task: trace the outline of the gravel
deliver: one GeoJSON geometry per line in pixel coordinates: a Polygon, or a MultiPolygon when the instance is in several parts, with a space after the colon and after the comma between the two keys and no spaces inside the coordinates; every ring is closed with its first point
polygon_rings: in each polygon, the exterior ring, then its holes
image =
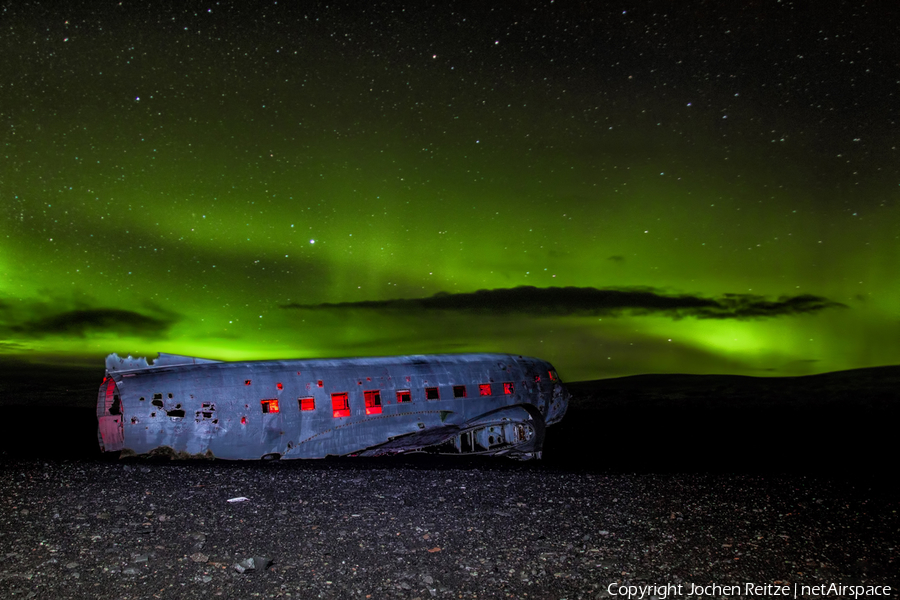
{"type": "Polygon", "coordinates": [[[898,585],[898,505],[893,487],[879,485],[876,480],[796,474],[656,474],[608,473],[536,463],[428,459],[348,460],[266,463],[170,462],[6,458],[0,459],[3,481],[0,516],[0,589],[10,598],[292,598],[605,598],[611,584],[792,584],[898,585]]]}

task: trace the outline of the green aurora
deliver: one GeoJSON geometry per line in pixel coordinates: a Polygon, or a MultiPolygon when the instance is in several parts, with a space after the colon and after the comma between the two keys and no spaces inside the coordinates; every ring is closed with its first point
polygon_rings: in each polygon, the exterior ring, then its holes
{"type": "Polygon", "coordinates": [[[791,375],[900,363],[900,157],[898,153],[898,54],[891,14],[849,5],[810,25],[802,9],[680,9],[661,3],[612,9],[530,2],[504,9],[468,4],[367,8],[325,4],[238,6],[189,2],[177,8],[154,9],[91,3],[64,10],[48,3],[5,4],[0,62],[0,217],[0,351],[6,358],[97,365],[107,353],[155,356],[157,351],[224,359],[253,359],[485,351],[532,355],[550,360],[567,380],[665,372],[791,375]],[[725,309],[732,300],[755,310],[725,309]]]}

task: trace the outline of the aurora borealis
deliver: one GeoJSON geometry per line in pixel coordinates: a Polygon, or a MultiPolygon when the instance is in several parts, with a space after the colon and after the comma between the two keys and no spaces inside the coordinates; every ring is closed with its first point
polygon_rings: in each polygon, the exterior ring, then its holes
{"type": "Polygon", "coordinates": [[[896,43],[897,11],[886,3],[840,3],[832,10],[807,2],[576,3],[547,1],[506,3],[265,3],[7,2],[0,13],[0,223],[0,353],[10,357],[97,365],[107,353],[155,356],[157,351],[224,359],[289,358],[498,350],[545,358],[568,380],[660,372],[792,375],[900,363],[900,46],[896,43]]]}

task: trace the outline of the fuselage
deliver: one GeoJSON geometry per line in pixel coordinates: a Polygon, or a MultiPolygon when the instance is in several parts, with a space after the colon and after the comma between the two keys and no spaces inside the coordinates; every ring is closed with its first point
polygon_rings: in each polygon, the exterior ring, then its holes
{"type": "Polygon", "coordinates": [[[170,452],[178,456],[201,456],[231,459],[290,458],[320,458],[328,456],[391,454],[429,449],[447,453],[504,454],[518,458],[535,458],[541,455],[545,426],[558,422],[565,412],[569,396],[551,364],[539,359],[505,354],[419,355],[391,357],[224,362],[162,354],[151,366],[143,359],[107,357],[107,374],[98,397],[99,441],[103,450],[139,454],[170,452]]]}

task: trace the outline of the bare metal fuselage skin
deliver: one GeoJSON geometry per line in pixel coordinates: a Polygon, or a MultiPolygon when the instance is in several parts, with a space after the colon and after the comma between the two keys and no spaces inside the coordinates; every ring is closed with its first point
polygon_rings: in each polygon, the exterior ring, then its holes
{"type": "Polygon", "coordinates": [[[541,457],[545,426],[561,421],[570,398],[550,363],[534,358],[503,354],[424,355],[368,358],[226,362],[163,354],[149,366],[145,359],[121,358],[112,353],[106,360],[107,373],[98,397],[99,442],[102,450],[136,454],[166,453],[184,457],[212,457],[232,460],[274,458],[294,459],[352,455],[369,456],[424,451],[452,454],[504,455],[522,460],[541,457]]]}

